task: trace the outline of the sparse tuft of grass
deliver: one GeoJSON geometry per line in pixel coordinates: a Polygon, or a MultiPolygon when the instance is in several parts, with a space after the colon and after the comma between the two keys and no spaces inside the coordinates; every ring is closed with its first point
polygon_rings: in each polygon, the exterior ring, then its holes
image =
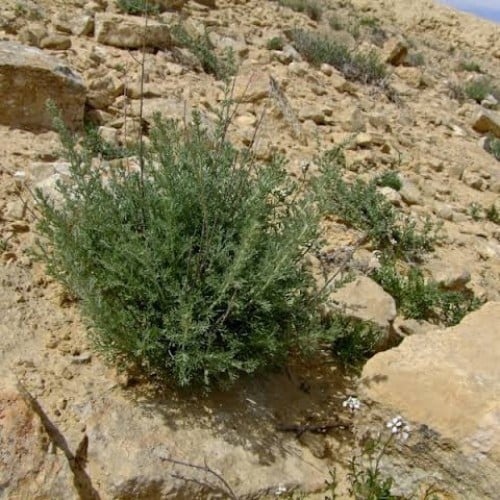
{"type": "Polygon", "coordinates": [[[362,52],[351,51],[347,46],[340,44],[332,38],[325,35],[299,29],[295,29],[292,33],[292,37],[295,48],[307,61],[316,66],[326,63],[332,65],[344,74],[346,78],[368,84],[382,84],[386,75],[386,68],[375,52],[370,52],[366,53],[362,52]]]}
{"type": "Polygon", "coordinates": [[[479,103],[485,99],[489,95],[500,96],[500,90],[492,82],[489,78],[479,78],[467,83],[464,87],[464,92],[467,97],[472,99],[479,103]]]}
{"type": "Polygon", "coordinates": [[[468,207],[467,211],[473,220],[477,221],[481,219],[482,217],[483,208],[480,203],[474,202],[468,206],[468,207]]]}
{"type": "Polygon", "coordinates": [[[290,8],[297,12],[304,13],[311,19],[315,21],[320,21],[323,13],[323,9],[319,0],[278,0],[278,3],[283,6],[290,8]]]}
{"type": "Polygon", "coordinates": [[[334,15],[333,15],[329,17],[328,22],[329,26],[335,31],[339,31],[343,29],[344,29],[344,23],[338,16],[334,15]]]}
{"type": "Polygon", "coordinates": [[[383,334],[380,327],[373,323],[339,314],[332,317],[329,321],[329,327],[328,334],[331,339],[331,349],[334,356],[346,367],[351,367],[356,368],[374,353],[377,344],[383,334]]]}
{"type": "Polygon", "coordinates": [[[478,308],[482,304],[470,291],[451,291],[441,289],[437,283],[425,279],[422,270],[413,266],[406,275],[398,271],[394,262],[387,259],[380,268],[372,273],[372,278],[380,284],[395,300],[398,308],[404,316],[415,319],[426,320],[450,326],[458,324],[466,314],[478,308]]]}
{"type": "Polygon", "coordinates": [[[144,14],[152,15],[156,14],[160,11],[157,6],[152,4],[152,2],[146,2],[146,0],[116,0],[116,4],[119,10],[124,13],[132,15],[146,15],[144,14]]]}
{"type": "Polygon", "coordinates": [[[376,177],[375,181],[377,186],[384,187],[389,187],[397,191],[399,191],[402,187],[402,182],[399,175],[396,171],[386,171],[376,177]]]}
{"type": "MultiPolygon", "coordinates": [[[[341,154],[336,150],[332,150],[321,157],[320,166],[322,174],[321,185],[317,187],[320,206],[324,212],[335,215],[347,224],[365,232],[375,247],[382,250],[389,255],[414,260],[421,258],[421,254],[432,250],[437,238],[437,229],[427,220],[419,230],[417,224],[395,208],[377,189],[377,178],[370,182],[366,182],[360,179],[350,184],[344,180],[338,158],[341,154]]],[[[397,182],[391,174],[390,181],[397,182]]]]}
{"type": "Polygon", "coordinates": [[[266,45],[267,49],[270,50],[281,50],[283,49],[285,44],[284,40],[280,37],[274,37],[270,39],[269,39],[266,45]]]}
{"type": "Polygon", "coordinates": [[[212,47],[207,32],[198,37],[194,38],[186,31],[182,25],[179,24],[172,27],[172,33],[178,44],[188,48],[198,59],[203,69],[206,73],[214,75],[217,79],[227,81],[230,77],[235,75],[237,71],[237,66],[235,56],[231,47],[227,48],[222,56],[218,56],[212,47]]]}
{"type": "Polygon", "coordinates": [[[485,211],[485,215],[488,220],[498,225],[500,225],[500,211],[497,209],[495,204],[493,204],[485,211]]]}
{"type": "Polygon", "coordinates": [[[463,60],[458,64],[459,69],[464,71],[471,72],[482,73],[482,70],[479,64],[480,63],[478,63],[474,61],[469,61],[463,60]]]}
{"type": "Polygon", "coordinates": [[[379,21],[376,17],[368,16],[364,16],[359,20],[359,24],[362,26],[366,26],[372,28],[376,27],[379,25],[379,21]]]}
{"type": "Polygon", "coordinates": [[[103,139],[100,135],[97,127],[91,124],[86,124],[82,145],[84,150],[89,152],[94,157],[100,157],[105,160],[109,160],[117,158],[122,158],[130,156],[135,152],[131,149],[117,145],[103,139]]]}
{"type": "Polygon", "coordinates": [[[23,17],[31,21],[38,21],[43,19],[43,12],[41,8],[27,4],[26,2],[17,2],[14,8],[14,10],[16,17],[23,17]]]}
{"type": "Polygon", "coordinates": [[[0,252],[2,252],[6,251],[8,247],[8,243],[6,239],[2,238],[0,238],[0,252]]]}
{"type": "Polygon", "coordinates": [[[496,159],[496,160],[500,161],[500,139],[498,139],[494,137],[490,137],[487,143],[487,148],[488,152],[492,154],[496,159]]]}

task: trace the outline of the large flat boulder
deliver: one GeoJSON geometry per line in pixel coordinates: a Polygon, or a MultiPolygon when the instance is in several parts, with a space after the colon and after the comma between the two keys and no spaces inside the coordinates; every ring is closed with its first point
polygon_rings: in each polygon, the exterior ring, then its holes
{"type": "Polygon", "coordinates": [[[60,111],[67,126],[72,129],[80,128],[83,123],[84,107],[86,95],[86,90],[82,78],[63,62],[57,58],[48,55],[41,50],[13,42],[0,42],[0,93],[3,97],[0,101],[0,123],[11,127],[37,131],[51,129],[53,119],[46,107],[47,100],[52,100],[60,111]]]}
{"type": "Polygon", "coordinates": [[[399,414],[413,423],[414,433],[395,461],[388,457],[386,464],[398,479],[398,484],[408,491],[424,478],[456,494],[460,498],[476,499],[483,498],[496,498],[500,489],[500,436],[500,302],[491,302],[465,318],[459,326],[407,337],[399,347],[377,354],[364,366],[360,391],[362,399],[374,401],[375,405],[361,420],[360,427],[365,432],[367,427],[380,426],[378,421],[399,414]]]}
{"type": "Polygon", "coordinates": [[[492,111],[482,109],[477,114],[472,125],[474,130],[480,133],[492,133],[495,137],[500,138],[500,115],[492,111]]]}
{"type": "Polygon", "coordinates": [[[139,49],[144,46],[155,49],[166,49],[172,47],[172,40],[169,26],[162,22],[150,19],[146,30],[144,19],[140,17],[107,13],[98,13],[95,18],[95,37],[96,41],[102,44],[124,49],[139,49]]]}

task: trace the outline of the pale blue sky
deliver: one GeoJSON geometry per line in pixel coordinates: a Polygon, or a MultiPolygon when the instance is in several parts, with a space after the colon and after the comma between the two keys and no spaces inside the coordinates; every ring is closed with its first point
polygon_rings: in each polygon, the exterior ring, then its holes
{"type": "Polygon", "coordinates": [[[440,0],[441,2],[452,6],[458,9],[474,13],[475,14],[500,23],[500,0],[440,0]]]}

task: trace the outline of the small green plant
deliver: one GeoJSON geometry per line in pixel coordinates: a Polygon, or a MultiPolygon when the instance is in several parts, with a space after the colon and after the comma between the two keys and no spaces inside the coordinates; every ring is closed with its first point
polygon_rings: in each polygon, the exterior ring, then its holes
{"type": "Polygon", "coordinates": [[[479,78],[467,83],[464,87],[464,92],[467,97],[474,100],[479,103],[485,99],[489,95],[499,95],[500,90],[496,88],[496,87],[489,78],[479,78]]]}
{"type": "Polygon", "coordinates": [[[482,304],[470,291],[451,291],[441,289],[436,282],[425,279],[422,270],[417,267],[411,267],[406,275],[398,271],[394,262],[386,260],[381,267],[372,273],[372,278],[376,281],[395,299],[397,307],[405,317],[410,318],[431,321],[435,323],[441,323],[447,326],[452,326],[458,324],[466,314],[478,308],[482,304]]]}
{"type": "Polygon", "coordinates": [[[497,209],[495,204],[493,204],[485,211],[485,215],[488,220],[496,224],[500,225],[500,211],[497,209]]]}
{"type": "Polygon", "coordinates": [[[120,11],[132,15],[146,15],[144,14],[152,15],[157,14],[159,10],[157,6],[150,1],[146,0],[116,0],[116,4],[120,11]]]}
{"type": "Polygon", "coordinates": [[[335,314],[329,320],[329,324],[328,335],[331,340],[331,349],[334,356],[346,367],[359,367],[370,356],[375,352],[375,348],[382,335],[381,329],[373,323],[361,320],[341,314],[335,314]]]}
{"type": "Polygon", "coordinates": [[[479,63],[478,63],[474,61],[470,61],[462,60],[459,64],[459,69],[464,71],[471,72],[482,73],[481,67],[480,67],[479,63]]]}
{"type": "Polygon", "coordinates": [[[336,15],[331,15],[328,20],[328,23],[331,28],[335,31],[339,31],[343,29],[344,29],[344,22],[336,15]]]}
{"type": "Polygon", "coordinates": [[[323,9],[319,0],[278,0],[279,4],[286,7],[290,8],[294,11],[304,13],[311,19],[315,21],[321,20],[323,9]]]}
{"type": "Polygon", "coordinates": [[[114,65],[114,69],[120,73],[123,73],[123,75],[126,71],[126,66],[122,63],[118,63],[114,65]]]}
{"type": "Polygon", "coordinates": [[[340,71],[349,79],[359,81],[363,83],[382,84],[386,75],[386,68],[375,52],[370,52],[366,53],[362,52],[351,51],[347,46],[340,44],[332,38],[325,35],[298,29],[292,31],[292,37],[295,48],[307,61],[316,66],[326,63],[332,65],[340,71]]]}
{"type": "Polygon", "coordinates": [[[280,37],[274,37],[270,39],[269,39],[266,45],[267,49],[270,50],[281,50],[283,49],[285,44],[284,40],[280,37]]]}
{"type": "Polygon", "coordinates": [[[388,435],[379,434],[374,438],[370,436],[366,437],[362,443],[362,455],[351,459],[349,478],[351,486],[350,490],[352,496],[357,500],[398,500],[400,497],[392,495],[391,490],[394,483],[394,478],[390,477],[384,477],[381,470],[381,462],[395,440],[407,441],[411,430],[407,422],[400,416],[396,416],[387,423],[388,435]]]}
{"type": "Polygon", "coordinates": [[[320,169],[322,173],[321,184],[317,186],[320,207],[326,213],[336,215],[340,220],[349,225],[365,232],[375,247],[394,257],[402,257],[413,260],[420,258],[422,253],[431,251],[438,237],[437,230],[428,219],[419,230],[416,222],[411,220],[393,206],[377,188],[377,179],[368,182],[358,179],[354,183],[349,183],[344,180],[342,172],[343,154],[341,150],[335,149],[323,155],[320,159],[320,169]]]}
{"type": "Polygon", "coordinates": [[[105,140],[100,135],[97,127],[89,123],[85,127],[85,133],[82,140],[83,142],[83,149],[91,154],[92,157],[99,157],[105,160],[109,160],[117,158],[122,158],[130,156],[134,153],[134,150],[129,148],[123,147],[105,140]]]}
{"type": "Polygon", "coordinates": [[[346,27],[347,32],[355,39],[353,40],[358,40],[361,36],[361,26],[358,20],[356,19],[351,18],[349,22],[346,27]]]}
{"type": "Polygon", "coordinates": [[[473,220],[477,221],[481,219],[482,217],[483,208],[480,203],[474,202],[469,205],[468,210],[467,210],[469,215],[471,216],[473,220]]]}
{"type": "Polygon", "coordinates": [[[38,21],[43,19],[43,10],[36,6],[28,5],[24,2],[17,2],[14,8],[14,10],[16,17],[23,17],[29,20],[34,21],[38,21]]]}
{"type": "Polygon", "coordinates": [[[319,306],[323,297],[310,270],[303,263],[303,256],[319,241],[319,214],[312,197],[302,193],[303,184],[287,175],[282,158],[275,158],[267,165],[256,165],[251,152],[236,150],[225,138],[231,112],[228,104],[221,113],[215,137],[204,129],[196,112],[186,130],[171,121],[162,121],[158,116],[150,135],[150,148],[146,151],[144,170],[138,173],[119,167],[106,172],[91,162],[92,154],[79,148],[75,138],[63,127],[60,117],[56,122],[71,165],[69,182],[58,186],[62,201],[59,205],[38,191],[36,195],[40,217],[40,257],[47,263],[48,271],[79,299],[83,313],[92,326],[94,345],[120,367],[137,366],[143,373],[162,380],[170,379],[182,386],[235,380],[238,376],[281,365],[290,353],[313,349],[320,332],[319,306]]]}
{"type": "Polygon", "coordinates": [[[178,44],[188,48],[198,59],[203,69],[206,73],[214,75],[217,79],[226,81],[237,72],[237,66],[233,49],[230,47],[225,50],[223,56],[218,56],[212,47],[207,32],[195,38],[188,33],[182,25],[178,24],[172,27],[172,33],[178,44]]]}
{"type": "Polygon", "coordinates": [[[394,171],[387,171],[376,177],[375,181],[377,185],[381,187],[389,187],[397,191],[399,191],[402,187],[402,182],[400,178],[398,173],[394,171]]]}
{"type": "Polygon", "coordinates": [[[359,20],[359,24],[362,26],[370,27],[371,28],[376,27],[379,25],[379,21],[376,17],[368,16],[364,16],[359,20]]]}
{"type": "Polygon", "coordinates": [[[8,243],[6,239],[2,238],[0,238],[0,252],[2,252],[6,251],[8,247],[8,243]]]}
{"type": "Polygon", "coordinates": [[[494,137],[490,137],[487,143],[487,148],[488,152],[494,156],[499,162],[500,160],[500,139],[498,139],[494,137]]]}
{"type": "Polygon", "coordinates": [[[26,16],[29,12],[29,11],[26,5],[22,3],[19,2],[15,4],[14,11],[17,17],[22,17],[26,16]]]}

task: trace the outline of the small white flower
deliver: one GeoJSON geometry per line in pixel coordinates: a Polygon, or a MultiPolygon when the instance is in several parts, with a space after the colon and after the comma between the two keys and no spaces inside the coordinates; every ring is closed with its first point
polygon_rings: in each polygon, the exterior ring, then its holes
{"type": "Polygon", "coordinates": [[[399,415],[392,419],[388,422],[387,422],[386,426],[390,431],[395,436],[403,441],[407,440],[410,434],[411,429],[407,422],[399,415]]]}
{"type": "Polygon", "coordinates": [[[287,492],[287,488],[283,485],[279,485],[276,491],[275,490],[275,495],[277,496],[281,496],[283,494],[287,492]]]}
{"type": "Polygon", "coordinates": [[[342,405],[344,408],[348,408],[351,412],[354,412],[361,409],[361,403],[360,401],[357,397],[353,396],[349,396],[346,400],[343,401],[342,405]]]}

